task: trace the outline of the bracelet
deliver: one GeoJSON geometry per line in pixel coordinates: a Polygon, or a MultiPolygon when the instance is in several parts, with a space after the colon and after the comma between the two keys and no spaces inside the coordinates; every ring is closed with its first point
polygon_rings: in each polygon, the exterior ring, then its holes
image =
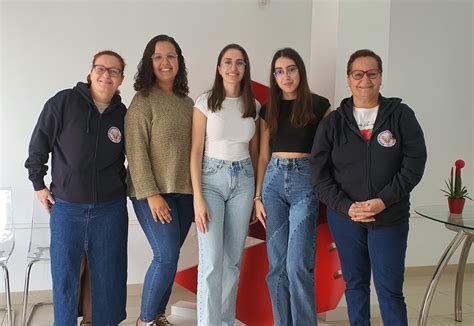
{"type": "Polygon", "coordinates": [[[262,199],[261,195],[257,195],[259,196],[255,196],[253,199],[254,203],[255,202],[262,199]]]}

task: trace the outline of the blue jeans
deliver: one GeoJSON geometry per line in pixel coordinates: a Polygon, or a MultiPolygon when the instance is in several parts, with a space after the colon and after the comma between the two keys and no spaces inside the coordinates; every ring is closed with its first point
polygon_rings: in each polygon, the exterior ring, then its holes
{"type": "Polygon", "coordinates": [[[146,199],[142,200],[131,198],[135,213],[153,251],[153,258],[145,276],[142,295],[140,319],[145,322],[150,322],[154,320],[158,314],[164,313],[169,300],[176,272],[181,247],[187,235],[194,216],[192,195],[186,194],[161,194],[171,209],[172,222],[168,223],[155,222],[146,199]]]}
{"type": "Polygon", "coordinates": [[[87,254],[88,266],[91,278],[92,319],[93,325],[104,325],[113,326],[117,325],[126,318],[127,245],[128,229],[128,217],[125,198],[110,202],[95,204],[80,204],[67,202],[56,197],[56,203],[52,206],[50,219],[51,237],[51,243],[50,247],[54,310],[54,324],[62,326],[77,326],[78,304],[80,281],[80,269],[82,257],[87,254]]]}
{"type": "Polygon", "coordinates": [[[199,245],[198,290],[198,325],[203,326],[234,325],[238,282],[240,274],[240,264],[247,234],[253,205],[254,187],[254,174],[250,159],[232,162],[204,157],[202,168],[202,188],[203,196],[208,206],[212,219],[208,224],[208,233],[198,233],[199,245]]]}
{"type": "Polygon", "coordinates": [[[330,228],[335,241],[341,263],[343,277],[346,284],[345,294],[348,307],[350,326],[363,326],[370,325],[370,290],[371,270],[373,273],[373,277],[384,325],[393,325],[402,326],[407,325],[407,311],[403,294],[403,288],[405,265],[405,258],[409,225],[405,223],[393,226],[370,229],[365,228],[362,223],[354,222],[348,218],[328,208],[327,215],[330,228]]]}
{"type": "Polygon", "coordinates": [[[267,225],[266,234],[269,263],[269,272],[267,276],[267,283],[271,297],[273,310],[274,322],[276,326],[301,325],[317,325],[314,278],[316,231],[319,203],[313,194],[310,178],[310,169],[309,158],[287,159],[272,157],[267,167],[262,188],[262,198],[267,216],[267,225]]]}

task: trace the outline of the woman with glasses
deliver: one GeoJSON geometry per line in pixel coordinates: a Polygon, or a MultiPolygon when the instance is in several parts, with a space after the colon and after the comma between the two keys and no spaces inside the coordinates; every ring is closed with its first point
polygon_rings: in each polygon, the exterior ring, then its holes
{"type": "Polygon", "coordinates": [[[128,221],[126,198],[124,141],[123,136],[126,107],[122,104],[118,89],[123,80],[125,63],[122,57],[113,51],[101,51],[94,56],[92,69],[87,77],[87,83],[79,82],[74,88],[61,91],[46,103],[31,137],[28,158],[25,165],[39,201],[50,214],[51,240],[50,249],[55,325],[68,326],[77,325],[78,307],[80,294],[85,300],[82,309],[85,315],[81,324],[108,325],[117,325],[126,318],[127,245],[128,221]],[[43,181],[48,169],[46,162],[52,153],[52,181],[49,190],[43,181]],[[86,264],[90,280],[81,286],[80,282],[86,264]],[[92,312],[89,306],[92,300],[92,312]]]}
{"type": "Polygon", "coordinates": [[[195,222],[198,230],[199,248],[198,289],[198,325],[204,326],[217,325],[234,325],[235,319],[236,300],[241,258],[244,247],[251,215],[254,184],[254,169],[256,165],[258,149],[258,134],[256,126],[259,106],[254,97],[251,89],[250,64],[246,51],[238,44],[230,44],[223,48],[218,57],[213,88],[199,97],[194,105],[191,159],[190,165],[194,195],[195,222]]]}
{"type": "Polygon", "coordinates": [[[180,47],[173,37],[165,35],[158,35],[150,40],[146,46],[135,77],[134,87],[137,92],[132,100],[125,119],[126,148],[129,167],[129,192],[137,218],[151,246],[153,257],[145,277],[142,295],[141,312],[136,325],[170,325],[165,314],[177,268],[180,251],[193,219],[193,202],[191,181],[189,169],[193,100],[187,96],[189,90],[185,61],[180,47]]]}
{"type": "Polygon", "coordinates": [[[275,325],[317,325],[316,319],[314,281],[314,273],[317,219],[319,204],[313,195],[311,187],[309,158],[314,136],[319,123],[330,107],[329,101],[324,97],[311,93],[308,84],[305,66],[301,57],[294,49],[285,48],[277,51],[272,58],[270,77],[270,91],[267,103],[260,112],[260,147],[256,188],[255,205],[256,216],[266,228],[267,251],[270,265],[267,282],[272,301],[275,325]]]}
{"type": "Polygon", "coordinates": [[[315,139],[312,152],[313,185],[316,196],[328,206],[328,222],[337,247],[346,286],[345,296],[347,301],[350,325],[370,325],[370,281],[373,277],[384,325],[407,325],[407,311],[403,294],[405,259],[407,245],[410,193],[422,178],[427,157],[423,133],[413,111],[398,98],[386,98],[379,94],[382,81],[382,60],[373,50],[357,50],[350,56],[347,66],[347,82],[353,97],[344,99],[338,109],[322,122],[315,139]]]}

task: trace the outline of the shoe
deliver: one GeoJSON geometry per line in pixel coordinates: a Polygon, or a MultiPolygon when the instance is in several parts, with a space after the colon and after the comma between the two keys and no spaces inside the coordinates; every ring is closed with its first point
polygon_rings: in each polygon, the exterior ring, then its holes
{"type": "Polygon", "coordinates": [[[148,323],[141,321],[138,317],[136,324],[136,326],[139,326],[139,322],[144,323],[145,323],[145,325],[149,326],[153,326],[158,325],[154,322],[156,321],[148,322],[148,323]]]}
{"type": "Polygon", "coordinates": [[[155,325],[158,326],[172,326],[172,325],[167,319],[165,315],[166,314],[159,314],[155,319],[155,325]]]}

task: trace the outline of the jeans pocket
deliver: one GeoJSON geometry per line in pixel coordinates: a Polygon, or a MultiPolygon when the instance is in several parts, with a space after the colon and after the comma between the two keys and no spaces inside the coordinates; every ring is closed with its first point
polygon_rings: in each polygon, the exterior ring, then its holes
{"type": "Polygon", "coordinates": [[[299,164],[301,165],[296,165],[295,170],[300,176],[310,176],[311,174],[311,169],[309,165],[307,164],[299,164]]]}
{"type": "Polygon", "coordinates": [[[242,168],[243,173],[246,177],[253,178],[254,176],[254,171],[251,163],[247,163],[249,164],[244,164],[242,168]]]}
{"type": "Polygon", "coordinates": [[[202,175],[204,176],[208,176],[216,174],[216,171],[217,173],[219,167],[218,166],[216,162],[214,162],[204,161],[202,165],[202,175]]]}

